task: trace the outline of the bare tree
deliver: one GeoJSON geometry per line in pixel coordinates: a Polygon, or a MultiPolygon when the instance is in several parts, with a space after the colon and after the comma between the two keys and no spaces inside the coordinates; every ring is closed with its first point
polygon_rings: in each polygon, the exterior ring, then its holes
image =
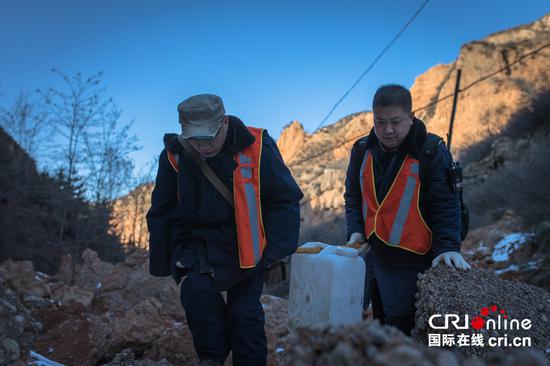
{"type": "Polygon", "coordinates": [[[56,69],[52,71],[63,78],[66,87],[62,90],[51,88],[46,92],[40,91],[47,109],[49,120],[56,133],[56,146],[52,151],[52,156],[55,162],[55,170],[63,170],[69,184],[81,179],[88,199],[96,203],[106,203],[112,200],[123,191],[126,181],[130,178],[134,166],[129,154],[139,149],[136,136],[130,133],[133,121],[126,124],[120,124],[121,111],[111,98],[106,96],[105,87],[101,86],[101,72],[84,79],[80,73],[69,76],[56,69]]]}
{"type": "MultiPolygon", "coordinates": [[[[69,76],[56,69],[51,71],[63,78],[65,88],[61,89],[50,88],[45,92],[40,90],[48,115],[48,121],[54,129],[56,146],[51,150],[52,170],[64,172],[65,179],[75,192],[79,191],[77,184],[81,183],[85,198],[99,206],[111,206],[111,201],[124,190],[126,181],[130,179],[134,166],[129,154],[139,149],[136,137],[129,132],[133,122],[125,124],[119,123],[121,112],[112,99],[106,96],[106,90],[101,84],[101,72],[84,79],[80,73],[69,76]]],[[[66,212],[64,211],[59,237],[62,242],[66,212]]]]}
{"type": "Polygon", "coordinates": [[[100,204],[109,204],[125,190],[128,181],[131,181],[134,168],[134,163],[130,157],[131,153],[140,149],[137,142],[137,137],[130,133],[133,121],[121,125],[119,121],[121,112],[115,104],[111,103],[104,111],[104,115],[98,122],[85,136],[86,156],[85,154],[84,168],[86,172],[86,185],[93,201],[100,204]]]}
{"type": "Polygon", "coordinates": [[[45,150],[48,139],[51,135],[51,129],[49,128],[46,110],[43,105],[35,101],[32,101],[26,92],[21,91],[14,102],[12,106],[5,108],[0,108],[0,126],[17,141],[17,143],[37,162],[39,162],[39,154],[45,150]]]}
{"type": "Polygon", "coordinates": [[[61,90],[50,88],[45,92],[39,90],[48,112],[49,121],[55,130],[57,146],[53,151],[58,170],[63,169],[66,173],[66,179],[71,183],[77,175],[85,156],[84,149],[84,142],[87,134],[92,126],[99,123],[104,114],[105,109],[113,102],[110,98],[105,97],[105,88],[100,86],[101,71],[84,80],[80,72],[71,77],[58,70],[54,69],[51,71],[62,77],[68,90],[61,90]]]}

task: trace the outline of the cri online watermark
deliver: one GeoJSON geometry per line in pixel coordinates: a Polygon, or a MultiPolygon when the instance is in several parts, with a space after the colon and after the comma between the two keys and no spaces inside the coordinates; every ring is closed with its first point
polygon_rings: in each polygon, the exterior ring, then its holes
{"type": "Polygon", "coordinates": [[[467,333],[428,333],[428,346],[433,347],[483,347],[487,346],[492,347],[531,347],[531,337],[510,337],[503,331],[518,330],[528,330],[532,328],[532,323],[530,319],[510,319],[504,309],[499,309],[497,305],[481,308],[479,314],[470,319],[469,315],[447,314],[434,314],[429,319],[429,326],[435,330],[467,330],[471,332],[467,333]],[[486,335],[491,331],[498,331],[499,336],[490,336],[486,335]],[[481,332],[485,330],[488,332],[481,332]]]}

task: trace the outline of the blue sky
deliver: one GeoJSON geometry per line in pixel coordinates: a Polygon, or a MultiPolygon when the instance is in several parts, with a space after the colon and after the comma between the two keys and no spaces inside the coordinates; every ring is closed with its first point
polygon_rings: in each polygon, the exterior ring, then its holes
{"type": "MultiPolygon", "coordinates": [[[[0,42],[2,49],[0,60],[0,105],[9,105],[19,91],[60,85],[60,78],[49,71],[55,67],[68,74],[79,72],[90,75],[102,70],[107,91],[123,111],[123,122],[135,118],[134,131],[144,149],[133,155],[139,165],[149,161],[161,151],[163,133],[178,131],[176,105],[188,96],[206,92],[219,94],[224,100],[228,113],[237,115],[250,125],[266,127],[274,137],[278,137],[283,126],[296,118],[310,131],[316,127],[343,93],[347,90],[422,3],[424,0],[376,1],[293,1],[283,0],[231,1],[211,0],[189,1],[144,1],[8,0],[0,2],[0,42]]],[[[411,86],[415,77],[434,65],[454,61],[463,43],[483,38],[488,34],[533,21],[550,12],[550,2],[546,0],[517,1],[431,0],[416,20],[327,121],[331,124],[347,114],[369,109],[374,91],[381,84],[391,82],[411,86]]]]}

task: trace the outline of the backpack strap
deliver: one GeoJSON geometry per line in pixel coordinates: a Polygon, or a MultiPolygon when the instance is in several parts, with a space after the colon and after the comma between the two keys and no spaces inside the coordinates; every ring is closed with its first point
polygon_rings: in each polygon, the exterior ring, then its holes
{"type": "MultiPolygon", "coordinates": [[[[461,240],[464,240],[469,230],[469,220],[470,222],[469,212],[467,207],[463,200],[462,173],[462,168],[458,162],[454,162],[451,154],[448,150],[447,152],[450,162],[448,173],[448,181],[453,191],[458,191],[461,214],[461,240]]],[[[440,144],[445,143],[442,137],[429,133],[422,151],[422,155],[420,161],[420,179],[426,190],[429,189],[430,179],[430,168],[431,162],[437,151],[440,144]]]]}
{"type": "MultiPolygon", "coordinates": [[[[444,140],[441,137],[431,133],[428,133],[424,145],[422,149],[422,153],[419,164],[420,166],[420,178],[421,182],[425,187],[425,189],[429,188],[430,176],[430,168],[431,162],[436,153],[438,148],[441,143],[445,144],[444,140]]],[[[452,156],[451,159],[452,162],[452,156]]]]}

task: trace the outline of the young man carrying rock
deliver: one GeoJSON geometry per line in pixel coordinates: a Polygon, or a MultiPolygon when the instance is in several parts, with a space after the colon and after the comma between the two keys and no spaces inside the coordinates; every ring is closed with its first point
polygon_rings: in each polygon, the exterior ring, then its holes
{"type": "Polygon", "coordinates": [[[427,133],[425,123],[414,117],[410,92],[404,87],[397,85],[385,85],[378,89],[373,99],[374,126],[369,135],[354,142],[346,178],[345,205],[348,243],[367,242],[370,248],[365,257],[367,268],[365,295],[365,307],[372,301],[373,316],[383,324],[395,325],[409,336],[414,326],[416,282],[418,274],[442,261],[449,266],[464,270],[470,267],[460,253],[461,231],[461,211],[459,199],[450,175],[452,157],[439,136],[427,133]],[[423,155],[429,146],[433,146],[432,158],[427,160],[423,155]]]}

